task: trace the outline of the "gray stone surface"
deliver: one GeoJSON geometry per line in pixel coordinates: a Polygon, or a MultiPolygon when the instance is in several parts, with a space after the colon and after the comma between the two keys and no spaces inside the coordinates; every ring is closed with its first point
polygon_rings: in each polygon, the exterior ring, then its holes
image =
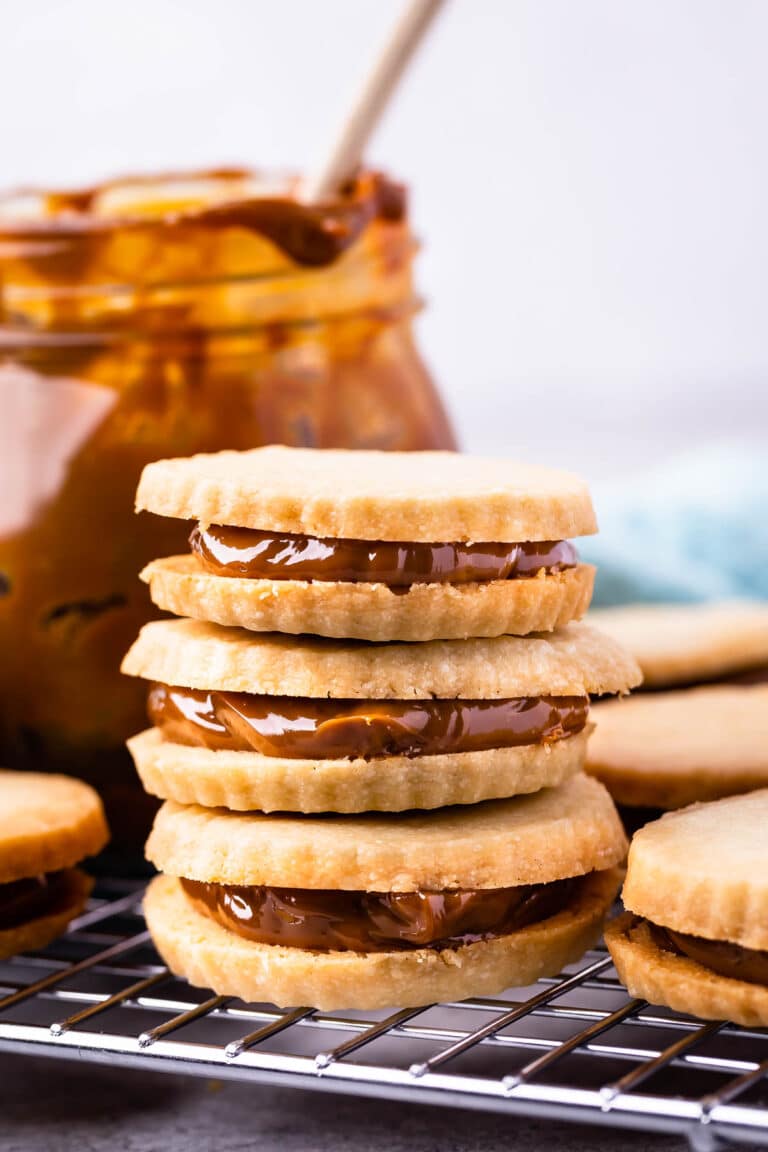
{"type": "Polygon", "coordinates": [[[432,1152],[493,1152],[497,1149],[531,1152],[687,1152],[687,1142],[678,1138],[541,1122],[445,1109],[233,1083],[224,1083],[49,1060],[0,1056],[0,1149],[4,1152],[195,1152],[432,1152]]]}

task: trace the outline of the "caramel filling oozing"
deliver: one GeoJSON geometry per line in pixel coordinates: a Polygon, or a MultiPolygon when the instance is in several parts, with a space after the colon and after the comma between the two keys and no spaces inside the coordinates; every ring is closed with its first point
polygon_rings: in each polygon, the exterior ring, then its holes
{"type": "Polygon", "coordinates": [[[279,945],[315,951],[377,952],[409,949],[454,947],[507,934],[554,915],[567,905],[578,879],[562,880],[550,883],[497,889],[432,892],[379,893],[359,891],[315,890],[254,886],[235,886],[181,879],[183,889],[196,908],[228,930],[255,943],[279,945]]]}
{"type": "Polygon", "coordinates": [[[49,873],[0,884],[0,931],[11,929],[34,920],[62,911],[71,903],[73,870],[63,870],[57,872],[49,873]]]}
{"type": "Polygon", "coordinates": [[[552,743],[583,730],[590,705],[587,697],[529,697],[501,700],[368,700],[308,699],[175,687],[157,683],[149,689],[148,718],[172,742],[217,750],[250,751],[292,759],[367,759],[396,755],[412,757],[485,750],[532,744],[552,743]]]}
{"type": "Polygon", "coordinates": [[[462,584],[472,582],[526,578],[558,572],[577,566],[578,552],[570,541],[511,543],[414,543],[348,540],[259,531],[252,529],[214,525],[204,528],[196,525],[190,536],[190,548],[205,570],[215,575],[256,579],[383,583],[394,589],[405,589],[418,583],[439,583],[462,584]]]}
{"type": "Polygon", "coordinates": [[[682,933],[649,922],[655,942],[663,949],[689,958],[721,976],[754,984],[768,985],[768,951],[748,949],[732,942],[712,940],[682,933]]]}

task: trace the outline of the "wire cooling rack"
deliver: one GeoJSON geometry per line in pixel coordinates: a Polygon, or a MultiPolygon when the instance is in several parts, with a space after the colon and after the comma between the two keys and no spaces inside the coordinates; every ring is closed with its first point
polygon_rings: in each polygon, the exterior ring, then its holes
{"type": "Polygon", "coordinates": [[[628,997],[601,947],[556,978],[502,996],[393,1012],[317,1012],[306,1006],[284,1011],[267,1004],[249,1004],[197,990],[171,976],[154,951],[141,915],[142,886],[133,881],[101,881],[87,911],[71,924],[69,933],[45,951],[0,962],[0,1051],[84,1060],[121,1066],[315,1089],[684,1134],[699,1152],[737,1143],[768,1146],[768,1031],[749,1031],[721,1023],[702,1023],[628,997]]]}

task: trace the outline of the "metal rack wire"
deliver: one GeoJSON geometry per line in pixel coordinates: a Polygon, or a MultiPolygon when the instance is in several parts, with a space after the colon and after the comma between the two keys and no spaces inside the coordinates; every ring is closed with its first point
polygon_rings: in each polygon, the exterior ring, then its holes
{"type": "Polygon", "coordinates": [[[0,1051],[44,1055],[211,1077],[278,1083],[315,1089],[685,1134],[694,1148],[704,1152],[728,1142],[768,1145],[768,1031],[749,1031],[724,1023],[704,1023],[630,999],[616,979],[605,949],[597,949],[559,977],[504,996],[388,1013],[321,1013],[304,1006],[289,1011],[207,994],[173,978],[153,950],[141,916],[141,886],[133,881],[102,881],[87,911],[72,924],[68,934],[45,951],[0,962],[0,1051]]]}

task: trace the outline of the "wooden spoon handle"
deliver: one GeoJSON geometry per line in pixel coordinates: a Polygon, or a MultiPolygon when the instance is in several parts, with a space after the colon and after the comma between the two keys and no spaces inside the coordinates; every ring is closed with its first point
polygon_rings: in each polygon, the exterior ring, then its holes
{"type": "Polygon", "coordinates": [[[410,0],[365,83],[325,166],[312,177],[305,186],[304,197],[309,202],[321,200],[335,194],[354,173],[359,165],[366,145],[410,60],[445,0],[410,0]]]}

